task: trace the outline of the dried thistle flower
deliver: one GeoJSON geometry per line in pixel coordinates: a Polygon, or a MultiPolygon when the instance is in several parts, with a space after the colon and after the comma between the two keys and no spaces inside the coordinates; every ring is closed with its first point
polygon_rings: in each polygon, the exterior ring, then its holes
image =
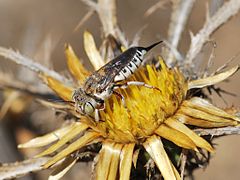
{"type": "MultiPolygon", "coordinates": [[[[90,73],[83,66],[72,50],[71,46],[66,47],[67,62],[70,72],[78,82],[72,87],[68,86],[46,74],[41,75],[48,86],[56,92],[67,103],[59,107],[58,104],[51,103],[51,107],[62,108],[72,113],[79,120],[66,127],[62,128],[44,136],[39,137],[19,146],[21,148],[39,147],[54,143],[51,146],[37,156],[38,157],[53,155],[51,159],[44,164],[44,168],[48,168],[61,162],[50,177],[56,179],[62,177],[78,160],[78,151],[85,146],[96,143],[101,143],[102,146],[98,156],[98,160],[95,175],[97,179],[129,179],[131,170],[132,162],[136,163],[137,159],[136,155],[138,150],[134,146],[139,145],[144,147],[154,161],[161,172],[164,179],[180,179],[180,175],[169,158],[164,148],[161,137],[171,141],[180,147],[198,152],[199,147],[213,153],[214,151],[213,147],[204,139],[200,137],[184,124],[205,128],[213,127],[236,126],[240,123],[239,118],[220,109],[211,104],[206,100],[198,97],[189,96],[189,90],[196,88],[201,88],[215,84],[226,79],[235,73],[239,69],[239,65],[227,71],[206,78],[188,81],[183,75],[178,68],[170,69],[166,66],[163,60],[159,58],[161,69],[156,69],[152,64],[142,68],[130,78],[155,86],[161,90],[159,91],[142,87],[130,87],[124,90],[119,90],[126,98],[126,109],[120,100],[113,95],[106,103],[106,108],[100,112],[100,117],[101,121],[96,123],[90,118],[82,116],[75,111],[75,107],[67,102],[72,100],[72,95],[75,88],[79,86],[90,73]]],[[[96,70],[105,63],[95,46],[93,38],[90,33],[84,32],[84,44],[88,57],[96,70]]]]}

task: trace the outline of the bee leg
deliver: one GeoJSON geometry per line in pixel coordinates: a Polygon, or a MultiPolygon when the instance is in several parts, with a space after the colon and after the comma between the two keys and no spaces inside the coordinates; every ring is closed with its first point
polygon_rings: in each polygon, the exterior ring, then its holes
{"type": "Polygon", "coordinates": [[[96,108],[94,114],[96,115],[94,117],[96,122],[99,122],[99,110],[97,109],[96,108]]]}
{"type": "Polygon", "coordinates": [[[100,118],[99,114],[99,110],[104,110],[105,108],[105,103],[102,103],[100,107],[97,108],[99,109],[95,109],[94,113],[94,117],[96,122],[99,122],[100,118]]]}
{"type": "Polygon", "coordinates": [[[162,91],[158,88],[154,86],[147,84],[143,82],[137,81],[129,81],[127,82],[123,83],[125,84],[116,84],[115,87],[114,85],[115,89],[120,88],[124,89],[128,87],[129,86],[143,86],[150,89],[154,89],[157,90],[161,92],[162,91]]]}
{"type": "Polygon", "coordinates": [[[113,91],[114,94],[121,98],[122,103],[124,107],[125,108],[126,108],[126,104],[125,99],[123,95],[115,91],[113,91]]]}

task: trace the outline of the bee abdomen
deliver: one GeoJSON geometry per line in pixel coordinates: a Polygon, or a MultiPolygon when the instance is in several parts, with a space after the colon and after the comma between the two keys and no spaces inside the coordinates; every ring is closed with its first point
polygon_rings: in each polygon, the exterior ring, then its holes
{"type": "Polygon", "coordinates": [[[130,76],[130,75],[134,73],[141,64],[143,60],[143,56],[142,52],[141,52],[137,50],[137,52],[128,64],[121,70],[117,76],[115,76],[114,81],[120,81],[124,80],[130,76]]]}

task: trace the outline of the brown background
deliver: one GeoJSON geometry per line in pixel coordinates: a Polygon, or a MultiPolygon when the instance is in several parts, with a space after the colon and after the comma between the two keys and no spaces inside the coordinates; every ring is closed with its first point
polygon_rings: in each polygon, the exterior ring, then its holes
{"type": "MultiPolygon", "coordinates": [[[[66,66],[64,56],[64,44],[67,42],[71,44],[79,56],[86,60],[86,55],[82,46],[82,37],[83,31],[87,29],[95,35],[97,45],[100,45],[101,25],[95,13],[77,32],[73,31],[79,22],[89,9],[79,0],[44,0],[40,1],[34,0],[0,0],[0,46],[9,47],[19,50],[22,53],[32,58],[37,59],[44,64],[44,59],[39,59],[38,53],[42,43],[47,36],[51,37],[55,46],[52,53],[50,63],[57,71],[62,72],[66,71],[66,66]]],[[[159,39],[166,39],[167,32],[171,9],[170,3],[167,4],[164,9],[159,9],[152,15],[146,18],[143,15],[149,7],[159,1],[155,0],[117,0],[117,7],[119,25],[128,39],[131,40],[139,29],[145,25],[147,25],[140,41],[140,45],[147,45],[159,39]]],[[[240,176],[239,167],[240,169],[240,161],[239,154],[240,144],[239,137],[235,136],[230,136],[217,139],[213,142],[217,144],[217,149],[208,168],[204,170],[198,170],[195,174],[197,179],[217,179],[221,180],[228,179],[237,180],[240,176]]],[[[212,71],[223,64],[235,55],[240,52],[240,14],[238,14],[217,31],[213,34],[212,38],[217,44],[215,55],[214,64],[212,71]]],[[[196,34],[204,23],[206,11],[206,1],[198,0],[195,4],[182,39],[180,49],[183,54],[189,48],[189,30],[196,34]]],[[[227,105],[218,97],[214,95],[214,102],[222,107],[228,107],[232,105],[239,106],[240,98],[240,87],[239,83],[240,73],[238,72],[229,83],[220,83],[221,87],[238,95],[236,98],[228,95],[224,95],[227,105]]],[[[16,66],[2,58],[0,59],[1,70],[13,72],[16,66]]],[[[204,58],[208,59],[212,46],[206,45],[203,51],[204,58]]],[[[236,57],[231,66],[240,62],[240,57],[236,57]]],[[[7,161],[1,153],[0,161],[7,161]]],[[[160,48],[156,48],[154,52],[159,54],[160,48]]],[[[90,68],[88,61],[84,63],[90,68]]]]}

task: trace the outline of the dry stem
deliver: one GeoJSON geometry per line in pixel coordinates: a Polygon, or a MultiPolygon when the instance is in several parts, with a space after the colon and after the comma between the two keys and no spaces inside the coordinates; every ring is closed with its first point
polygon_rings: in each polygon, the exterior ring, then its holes
{"type": "Polygon", "coordinates": [[[227,127],[219,128],[205,129],[199,128],[194,130],[198,135],[203,136],[208,135],[215,136],[230,135],[236,134],[240,134],[240,126],[235,126],[237,127],[227,127]]]}
{"type": "Polygon", "coordinates": [[[75,28],[74,27],[74,32],[78,31],[83,24],[88,20],[89,20],[90,17],[94,14],[94,10],[92,9],[90,10],[89,10],[79,22],[75,28]]]}
{"type": "Polygon", "coordinates": [[[187,159],[188,150],[187,149],[183,149],[181,155],[181,164],[180,168],[181,176],[181,180],[184,180],[184,174],[186,165],[187,159]]]}
{"type": "Polygon", "coordinates": [[[30,172],[34,172],[38,171],[43,170],[42,164],[43,165],[51,158],[47,157],[42,157],[40,158],[30,159],[19,162],[10,163],[2,164],[0,167],[0,179],[7,179],[18,178],[25,175],[30,172]]]}
{"type": "Polygon", "coordinates": [[[104,36],[107,37],[107,35],[111,34],[115,36],[116,35],[116,31],[115,30],[117,27],[116,9],[116,1],[114,0],[98,0],[98,3],[95,2],[91,0],[82,0],[82,1],[96,11],[98,14],[103,27],[104,36]]]}
{"type": "Polygon", "coordinates": [[[8,59],[13,61],[18,64],[22,65],[33,71],[37,72],[38,73],[43,73],[47,74],[52,77],[62,82],[67,82],[68,80],[56,72],[47,68],[44,66],[36,62],[35,62],[31,59],[22,55],[18,52],[11,50],[13,49],[9,49],[2,47],[0,47],[0,56],[2,56],[8,59]]]}
{"type": "Polygon", "coordinates": [[[159,0],[159,2],[158,2],[152,6],[145,12],[144,16],[147,17],[154,13],[157,9],[165,8],[163,7],[170,1],[168,0],[159,0]]]}
{"type": "MultiPolygon", "coordinates": [[[[195,0],[179,0],[177,1],[173,1],[173,10],[172,12],[170,24],[168,32],[168,42],[173,49],[177,49],[178,47],[179,42],[181,38],[181,35],[184,29],[190,13],[194,4],[195,0]]],[[[170,65],[174,64],[176,60],[175,61],[174,53],[169,50],[166,49],[166,62],[170,65]]],[[[182,59],[176,59],[179,61],[182,59]]]]}
{"type": "Polygon", "coordinates": [[[220,8],[218,10],[212,17],[209,17],[208,12],[207,14],[206,21],[203,27],[195,36],[193,35],[191,35],[191,43],[190,48],[186,56],[186,60],[184,63],[188,66],[193,66],[194,63],[193,62],[194,59],[198,54],[201,50],[203,46],[209,39],[210,35],[222,25],[231,17],[236,14],[237,14],[240,8],[240,1],[238,0],[231,0],[229,1],[224,3],[224,5],[220,8]]]}
{"type": "Polygon", "coordinates": [[[92,0],[81,0],[87,5],[98,13],[99,18],[103,27],[104,38],[105,37],[106,37],[110,34],[119,39],[125,47],[128,47],[128,43],[124,35],[121,31],[117,24],[116,2],[116,0],[98,0],[98,2],[97,3],[92,0]]]}

